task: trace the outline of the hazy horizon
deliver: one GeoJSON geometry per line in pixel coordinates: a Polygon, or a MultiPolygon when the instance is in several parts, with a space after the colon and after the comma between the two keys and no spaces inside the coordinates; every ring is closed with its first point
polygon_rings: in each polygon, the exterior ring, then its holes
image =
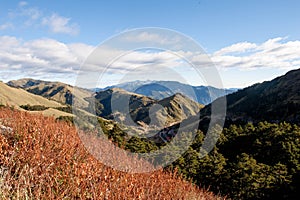
{"type": "MultiPolygon", "coordinates": [[[[155,82],[161,82],[166,81],[177,82],[183,84],[187,84],[195,87],[202,86],[211,86],[209,85],[203,85],[205,84],[200,85],[196,85],[190,84],[183,82],[172,80],[132,80],[132,81],[116,83],[114,84],[103,86],[97,85],[99,86],[92,88],[84,88],[87,89],[97,89],[95,88],[103,89],[121,84],[129,83],[140,82],[146,82],[144,83],[150,82],[148,83],[155,82]]],[[[23,79],[28,79],[44,81],[49,82],[59,82],[65,84],[72,85],[70,86],[75,86],[74,82],[73,84],[72,84],[62,81],[56,81],[49,79],[39,79],[27,77],[23,77],[25,78],[15,79],[8,80],[6,81],[0,80],[1,81],[5,83],[7,83],[11,81],[15,81],[23,79]]],[[[244,87],[238,88],[240,87],[223,87],[223,89],[242,89],[253,85],[252,83],[251,85],[244,87]]],[[[269,81],[273,80],[273,78],[269,80],[265,80],[265,81],[269,81]]],[[[261,82],[257,82],[253,84],[259,83],[263,83],[261,82]]],[[[284,74],[278,76],[281,76],[285,74],[284,72],[284,74]]]]}

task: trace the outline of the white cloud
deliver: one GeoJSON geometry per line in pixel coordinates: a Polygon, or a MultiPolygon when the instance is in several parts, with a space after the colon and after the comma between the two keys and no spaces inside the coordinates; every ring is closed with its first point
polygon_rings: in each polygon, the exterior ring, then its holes
{"type": "Polygon", "coordinates": [[[54,33],[63,33],[68,34],[75,35],[79,33],[79,27],[78,25],[74,23],[70,23],[71,18],[66,18],[55,13],[48,17],[43,18],[42,23],[44,25],[48,26],[51,32],[52,31],[54,33]]]}
{"type": "Polygon", "coordinates": [[[0,79],[13,79],[20,76],[35,77],[41,78],[45,76],[50,77],[61,77],[62,79],[67,76],[71,76],[75,77],[81,65],[89,55],[93,52],[92,56],[85,62],[86,66],[85,70],[91,74],[97,72],[99,73],[103,71],[108,63],[113,58],[119,58],[110,63],[109,69],[109,73],[114,74],[125,74],[133,70],[140,70],[139,73],[144,73],[142,66],[165,66],[171,68],[182,66],[183,61],[176,55],[180,55],[202,67],[209,64],[209,56],[218,68],[225,69],[244,69],[243,70],[267,68],[290,69],[300,68],[300,41],[287,41],[283,38],[275,38],[259,44],[245,42],[232,45],[221,49],[210,55],[206,55],[201,53],[196,54],[180,51],[172,53],[165,51],[136,51],[128,52],[107,47],[98,49],[92,46],[81,43],[67,44],[51,39],[40,39],[29,41],[24,41],[15,37],[5,36],[0,36],[0,79]]]}
{"type": "Polygon", "coordinates": [[[230,68],[234,67],[242,69],[268,68],[291,69],[300,68],[299,62],[300,58],[300,41],[286,41],[285,38],[274,38],[260,44],[248,43],[247,42],[239,43],[224,48],[218,51],[211,55],[212,60],[214,61],[219,68],[230,68]]]}
{"type": "Polygon", "coordinates": [[[28,3],[24,1],[20,1],[22,2],[19,2],[18,6],[16,9],[9,11],[8,16],[12,21],[16,23],[14,20],[18,21],[22,23],[22,25],[29,26],[38,23],[38,22],[43,14],[41,10],[40,9],[36,7],[32,7],[28,6],[28,3]]]}
{"type": "Polygon", "coordinates": [[[22,7],[27,5],[29,4],[25,1],[20,1],[18,5],[20,7],[22,7]]]}
{"type": "Polygon", "coordinates": [[[241,53],[246,52],[253,49],[257,47],[257,45],[253,43],[246,42],[242,42],[242,43],[233,44],[233,45],[223,48],[220,50],[214,53],[214,55],[222,55],[232,53],[241,53]]]}
{"type": "MultiPolygon", "coordinates": [[[[13,76],[9,78],[12,79],[17,76],[36,77],[42,76],[53,77],[75,76],[78,71],[80,66],[94,49],[95,47],[81,43],[67,44],[51,39],[40,39],[29,41],[24,41],[15,37],[5,36],[1,36],[0,39],[1,46],[0,47],[0,79],[7,78],[7,73],[13,76]]],[[[93,55],[86,63],[87,68],[84,69],[90,72],[100,72],[105,69],[106,65],[105,61],[110,60],[116,56],[123,55],[117,59],[113,61],[109,67],[109,72],[115,74],[124,73],[144,65],[159,65],[161,64],[172,67],[179,66],[178,57],[168,52],[145,52],[139,51],[125,52],[125,51],[108,48],[102,48],[102,49],[95,51],[93,55]]]]}
{"type": "Polygon", "coordinates": [[[82,62],[86,61],[85,60],[95,48],[96,47],[88,45],[81,43],[76,43],[72,44],[69,44],[68,46],[70,50],[70,51],[73,55],[77,57],[78,61],[82,63],[82,62]]]}
{"type": "MultiPolygon", "coordinates": [[[[93,73],[96,72],[101,72],[105,69],[107,69],[107,73],[111,73],[115,74],[126,73],[134,69],[138,70],[141,66],[142,67],[149,65],[164,65],[170,67],[175,67],[181,64],[178,60],[178,57],[173,54],[166,51],[151,52],[138,50],[139,51],[128,51],[115,49],[107,47],[99,48],[94,49],[93,53],[88,57],[88,60],[85,60],[85,64],[84,69],[93,73]]],[[[79,46],[77,46],[76,50],[83,49],[79,46]]],[[[91,47],[85,47],[90,50],[91,50],[91,47]]],[[[84,55],[89,55],[88,53],[84,55]]]]}
{"type": "Polygon", "coordinates": [[[6,22],[8,23],[0,24],[0,31],[3,30],[12,29],[14,27],[12,23],[6,22]]]}
{"type": "MultiPolygon", "coordinates": [[[[7,77],[7,73],[11,75],[10,80],[21,75],[31,77],[55,77],[59,76],[63,77],[68,76],[74,76],[79,68],[80,62],[79,58],[73,52],[76,47],[72,47],[66,44],[50,39],[42,39],[30,41],[25,42],[21,40],[14,37],[5,36],[1,36],[0,39],[1,46],[0,47],[0,79],[7,77]]],[[[82,43],[81,46],[85,46],[82,43]]]]}
{"type": "MultiPolygon", "coordinates": [[[[181,37],[170,35],[163,36],[163,34],[160,34],[152,33],[144,31],[140,31],[140,32],[129,33],[124,37],[121,39],[129,42],[142,43],[157,43],[162,45],[166,45],[175,44],[179,43],[181,37]]],[[[164,30],[163,28],[162,30],[164,30]]]]}
{"type": "MultiPolygon", "coordinates": [[[[116,72],[118,72],[117,70],[121,69],[124,71],[129,71],[135,69],[143,69],[139,67],[150,65],[158,66],[162,65],[173,68],[181,64],[178,61],[178,57],[173,54],[170,53],[165,51],[159,52],[149,52],[133,51],[125,54],[110,65],[110,70],[112,70],[116,69],[116,72]]],[[[143,73],[142,70],[141,73],[143,73]]]]}
{"type": "Polygon", "coordinates": [[[3,30],[14,27],[16,30],[20,27],[25,28],[38,28],[44,30],[40,28],[44,27],[48,28],[50,32],[55,33],[73,35],[79,34],[79,25],[73,22],[72,22],[71,18],[65,17],[55,13],[50,14],[42,12],[38,7],[34,7],[30,6],[27,2],[21,1],[15,9],[9,11],[7,15],[8,21],[0,26],[0,30],[3,30]]]}

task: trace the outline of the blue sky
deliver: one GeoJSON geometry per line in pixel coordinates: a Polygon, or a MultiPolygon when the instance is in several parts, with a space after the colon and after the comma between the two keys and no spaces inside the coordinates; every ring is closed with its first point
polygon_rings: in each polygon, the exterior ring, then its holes
{"type": "MultiPolygon", "coordinates": [[[[91,50],[106,39],[121,32],[135,28],[148,27],[160,27],[174,30],[191,37],[201,45],[218,68],[225,87],[244,87],[254,83],[269,80],[290,70],[300,68],[300,11],[300,1],[294,0],[247,0],[243,1],[237,0],[222,0],[158,1],[73,1],[69,0],[61,1],[33,1],[2,1],[0,9],[0,40],[3,45],[0,49],[0,79],[5,81],[25,77],[31,77],[73,83],[76,78],[76,71],[91,50]]],[[[104,82],[103,86],[116,83],[121,78],[115,70],[110,78],[104,82]]],[[[196,77],[190,79],[191,84],[198,85],[196,77]]],[[[187,78],[191,75],[186,72],[187,78]]],[[[146,56],[141,53],[140,57],[146,56]]]]}

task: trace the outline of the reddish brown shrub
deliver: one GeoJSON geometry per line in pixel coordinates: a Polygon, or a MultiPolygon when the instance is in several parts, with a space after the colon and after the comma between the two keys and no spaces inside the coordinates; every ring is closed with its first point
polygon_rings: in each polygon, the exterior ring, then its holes
{"type": "MultiPolygon", "coordinates": [[[[15,111],[5,108],[0,108],[0,123],[4,126],[11,127],[14,131],[1,131],[0,136],[0,197],[3,199],[215,199],[220,198],[205,190],[199,189],[175,174],[168,173],[161,170],[150,173],[138,174],[134,174],[117,171],[101,163],[87,152],[81,143],[74,127],[67,123],[55,121],[53,118],[35,115],[32,115],[26,112],[15,111]]],[[[139,163],[140,161],[122,154],[115,157],[122,156],[121,162],[135,162],[139,163]]],[[[106,145],[100,145],[103,149],[106,145]]]]}

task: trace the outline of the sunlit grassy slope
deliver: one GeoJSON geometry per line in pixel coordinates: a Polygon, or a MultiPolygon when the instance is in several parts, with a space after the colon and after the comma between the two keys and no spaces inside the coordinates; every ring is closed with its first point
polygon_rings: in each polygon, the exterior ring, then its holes
{"type": "Polygon", "coordinates": [[[15,87],[19,87],[24,89],[29,92],[35,94],[51,99],[64,104],[72,105],[72,101],[75,96],[77,98],[76,102],[77,106],[83,108],[88,106],[88,102],[84,99],[91,96],[92,92],[86,89],[84,89],[76,87],[76,92],[74,91],[75,87],[64,83],[58,82],[54,82],[46,81],[31,79],[18,79],[20,80],[16,80],[8,82],[8,85],[15,87]]]}
{"type": "Polygon", "coordinates": [[[30,93],[20,88],[17,88],[11,87],[0,81],[0,104],[3,105],[12,106],[17,109],[22,110],[24,110],[19,106],[26,105],[30,105],[34,106],[39,105],[44,106],[49,108],[43,111],[31,111],[29,112],[36,113],[41,113],[47,116],[52,116],[56,117],[63,116],[72,116],[72,114],[64,112],[52,108],[62,107],[65,105],[62,105],[62,104],[52,100],[50,100],[41,96],[30,93]]]}
{"type": "Polygon", "coordinates": [[[59,107],[63,106],[61,104],[51,100],[49,100],[40,96],[32,94],[20,88],[15,88],[11,87],[0,81],[0,103],[5,104],[7,104],[11,106],[15,106],[19,107],[21,105],[27,105],[25,104],[34,105],[43,105],[49,107],[59,107]]]}

